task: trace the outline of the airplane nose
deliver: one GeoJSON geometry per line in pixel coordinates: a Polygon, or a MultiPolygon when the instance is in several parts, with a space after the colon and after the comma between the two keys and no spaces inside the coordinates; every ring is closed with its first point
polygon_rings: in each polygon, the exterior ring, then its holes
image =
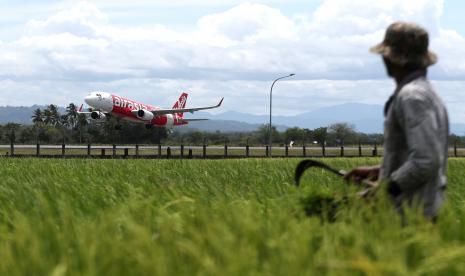
{"type": "Polygon", "coordinates": [[[91,106],[92,106],[92,105],[94,101],[94,97],[93,95],[89,95],[85,97],[84,100],[86,103],[87,104],[91,106]]]}

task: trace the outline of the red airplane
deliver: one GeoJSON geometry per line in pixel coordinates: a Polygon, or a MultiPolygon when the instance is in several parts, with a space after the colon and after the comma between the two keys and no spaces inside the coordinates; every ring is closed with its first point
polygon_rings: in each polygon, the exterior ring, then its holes
{"type": "Polygon", "coordinates": [[[92,92],[87,96],[85,98],[85,102],[92,108],[87,112],[82,112],[82,104],[78,113],[83,114],[90,115],[91,119],[98,122],[104,121],[108,115],[112,115],[116,117],[139,123],[145,124],[147,128],[151,128],[153,126],[170,128],[176,126],[185,125],[193,121],[202,121],[208,119],[185,119],[183,116],[185,112],[193,113],[197,111],[217,108],[221,106],[224,98],[222,98],[218,104],[213,106],[194,108],[185,108],[188,95],[187,93],[183,93],[171,109],[162,109],[155,106],[142,104],[116,95],[104,92],[92,92]]]}

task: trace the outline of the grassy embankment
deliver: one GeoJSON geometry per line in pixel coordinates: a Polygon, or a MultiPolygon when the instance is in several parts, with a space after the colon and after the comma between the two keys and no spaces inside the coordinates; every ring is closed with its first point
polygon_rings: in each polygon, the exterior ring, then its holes
{"type": "MultiPolygon", "coordinates": [[[[437,225],[411,218],[408,226],[402,228],[399,217],[382,197],[370,204],[355,203],[341,210],[335,222],[323,222],[317,217],[305,217],[300,201],[309,193],[324,192],[343,194],[345,188],[338,178],[319,170],[306,173],[301,189],[292,186],[293,171],[298,160],[283,159],[267,160],[232,160],[220,161],[198,160],[183,161],[175,160],[78,160],[0,159],[0,275],[159,275],[200,274],[215,275],[276,274],[280,275],[355,274],[425,275],[429,274],[458,275],[465,273],[465,181],[464,177],[465,160],[454,159],[450,161],[448,199],[437,225]]],[[[326,161],[334,166],[347,169],[360,164],[377,163],[379,159],[332,159],[326,161]]]]}

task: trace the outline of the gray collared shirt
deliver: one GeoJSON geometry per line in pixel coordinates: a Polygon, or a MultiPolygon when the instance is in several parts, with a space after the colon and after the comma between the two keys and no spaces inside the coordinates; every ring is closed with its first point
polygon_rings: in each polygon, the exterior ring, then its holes
{"type": "Polygon", "coordinates": [[[446,170],[447,164],[449,127],[447,111],[443,103],[434,90],[431,84],[426,78],[426,71],[420,70],[410,74],[400,83],[386,105],[385,111],[384,142],[384,155],[381,170],[381,179],[395,182],[401,190],[400,194],[393,199],[399,207],[402,202],[422,202],[425,216],[431,218],[437,215],[438,210],[443,203],[443,192],[446,185],[446,170]]]}

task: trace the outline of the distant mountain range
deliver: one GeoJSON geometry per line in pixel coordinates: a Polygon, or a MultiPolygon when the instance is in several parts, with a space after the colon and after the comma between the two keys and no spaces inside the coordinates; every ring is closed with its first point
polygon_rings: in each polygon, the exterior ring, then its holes
{"type": "MultiPolygon", "coordinates": [[[[350,103],[340,105],[325,107],[293,116],[273,116],[273,124],[281,131],[293,126],[312,129],[328,125],[339,122],[347,122],[354,125],[358,131],[366,133],[382,133],[383,129],[383,106],[379,105],[372,105],[357,103],[350,103]]],[[[211,120],[209,121],[192,122],[188,128],[178,128],[182,131],[196,130],[213,132],[215,131],[230,132],[239,131],[243,132],[254,131],[264,124],[267,124],[269,119],[268,115],[256,115],[231,111],[218,114],[212,114],[205,112],[197,112],[193,118],[206,118],[211,120]]],[[[31,115],[35,109],[45,107],[36,105],[31,107],[0,107],[0,124],[11,122],[23,124],[31,124],[31,115]]],[[[465,124],[451,124],[451,132],[460,135],[465,135],[465,124]]]]}
{"type": "Polygon", "coordinates": [[[12,123],[27,124],[31,124],[31,117],[33,113],[33,111],[37,109],[38,108],[42,108],[40,109],[46,108],[43,106],[36,105],[28,107],[22,106],[8,106],[0,107],[0,124],[12,123]]]}
{"type": "MultiPolygon", "coordinates": [[[[333,123],[342,122],[347,122],[355,125],[357,130],[368,133],[381,133],[383,122],[383,106],[377,105],[371,105],[355,103],[346,104],[321,108],[308,112],[293,116],[273,116],[272,121],[273,125],[292,127],[297,126],[297,127],[313,129],[323,126],[327,126],[333,123]]],[[[212,115],[208,113],[196,113],[196,117],[203,117],[215,120],[229,120],[261,125],[269,122],[269,115],[255,115],[231,111],[216,115],[212,115]]]]}

